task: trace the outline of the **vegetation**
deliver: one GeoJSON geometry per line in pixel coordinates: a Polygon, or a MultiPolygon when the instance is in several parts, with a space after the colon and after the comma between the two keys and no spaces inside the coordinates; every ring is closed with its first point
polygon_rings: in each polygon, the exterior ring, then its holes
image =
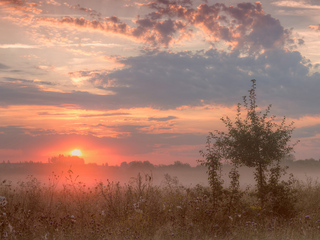
{"type": "Polygon", "coordinates": [[[238,104],[236,119],[233,123],[229,117],[221,119],[227,128],[227,132],[218,131],[214,134],[210,133],[207,139],[207,146],[205,151],[200,151],[205,160],[199,160],[202,164],[208,167],[209,181],[216,206],[222,207],[221,200],[227,198],[231,199],[228,208],[234,207],[234,205],[239,203],[242,194],[239,188],[239,176],[238,168],[243,165],[255,169],[254,175],[256,182],[256,195],[259,200],[260,207],[264,210],[275,212],[285,217],[289,217],[293,214],[295,197],[294,192],[291,187],[293,179],[286,181],[281,181],[281,177],[285,174],[285,168],[280,165],[280,161],[293,150],[294,145],[290,145],[291,136],[293,129],[292,124],[285,126],[285,116],[281,123],[277,124],[274,116],[269,117],[271,105],[269,105],[264,114],[257,111],[256,98],[256,80],[253,79],[248,102],[246,96],[243,97],[243,105],[246,111],[245,117],[243,118],[241,103],[238,104]],[[228,190],[224,190],[221,174],[222,161],[229,161],[233,166],[229,174],[231,180],[231,184],[228,190]]]}
{"type": "Polygon", "coordinates": [[[0,186],[0,239],[145,239],[288,239],[318,239],[320,228],[320,214],[318,210],[320,198],[319,183],[309,179],[306,183],[295,182],[293,187],[297,190],[296,215],[289,219],[283,218],[276,214],[265,215],[263,211],[257,204],[251,190],[246,190],[241,199],[241,207],[236,207],[232,212],[227,209],[218,209],[214,207],[210,187],[197,186],[190,188],[180,185],[178,179],[166,174],[161,186],[152,185],[152,175],[139,175],[128,184],[123,185],[113,182],[97,182],[95,186],[89,187],[84,183],[78,181],[70,170],[69,174],[65,180],[53,173],[50,177],[50,184],[44,185],[31,175],[27,180],[14,185],[7,181],[1,181],[0,186]]]}
{"type": "Polygon", "coordinates": [[[61,154],[58,156],[52,157],[48,159],[48,163],[54,164],[71,165],[80,165],[85,163],[83,158],[81,158],[77,156],[65,156],[61,154]]]}

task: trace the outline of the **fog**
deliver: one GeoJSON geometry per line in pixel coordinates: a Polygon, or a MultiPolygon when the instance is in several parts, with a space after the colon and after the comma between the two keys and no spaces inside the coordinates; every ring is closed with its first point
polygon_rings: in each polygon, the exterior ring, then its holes
{"type": "MultiPolygon", "coordinates": [[[[89,186],[93,186],[100,182],[104,183],[113,182],[123,184],[135,183],[140,173],[141,181],[161,186],[170,183],[188,187],[192,187],[197,185],[208,186],[208,180],[207,169],[200,165],[192,168],[189,164],[185,164],[178,161],[170,165],[154,165],[147,161],[143,162],[136,161],[128,163],[124,162],[119,166],[114,166],[91,164],[84,164],[84,162],[72,162],[64,161],[66,162],[33,163],[35,162],[14,163],[0,162],[0,181],[6,180],[6,183],[14,185],[29,181],[35,178],[42,184],[55,184],[62,188],[64,184],[79,183],[89,186]]],[[[283,164],[288,166],[287,175],[283,178],[287,178],[291,172],[297,180],[303,181],[307,181],[311,179],[317,180],[320,172],[320,162],[313,159],[293,161],[283,164]]],[[[239,168],[240,178],[240,185],[243,189],[249,186],[253,187],[255,185],[253,173],[254,169],[250,169],[246,167],[239,168]]],[[[231,165],[223,165],[222,175],[226,188],[230,181],[228,175],[231,165]]]]}

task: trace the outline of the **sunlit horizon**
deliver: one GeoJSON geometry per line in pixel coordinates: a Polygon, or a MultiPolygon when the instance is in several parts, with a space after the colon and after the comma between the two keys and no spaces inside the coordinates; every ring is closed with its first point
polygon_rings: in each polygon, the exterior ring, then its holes
{"type": "Polygon", "coordinates": [[[82,156],[82,152],[78,149],[75,149],[71,151],[71,155],[74,156],[78,156],[78,157],[82,156]]]}

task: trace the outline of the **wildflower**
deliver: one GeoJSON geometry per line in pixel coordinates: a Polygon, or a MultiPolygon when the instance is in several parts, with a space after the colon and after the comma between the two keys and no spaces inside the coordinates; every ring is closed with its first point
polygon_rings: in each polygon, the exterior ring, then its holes
{"type": "Polygon", "coordinates": [[[140,209],[136,209],[134,210],[138,213],[142,213],[141,214],[144,212],[140,209]]]}
{"type": "Polygon", "coordinates": [[[250,206],[251,209],[256,210],[261,210],[261,207],[259,206],[250,206]]]}
{"type": "Polygon", "coordinates": [[[13,228],[11,224],[10,223],[8,224],[9,230],[11,233],[13,229],[13,228]]]}
{"type": "Polygon", "coordinates": [[[182,207],[180,206],[175,207],[178,209],[182,209],[182,207]]]}
{"type": "Polygon", "coordinates": [[[133,205],[135,209],[138,209],[139,207],[139,201],[138,203],[134,203],[133,205]]]}
{"type": "Polygon", "coordinates": [[[76,222],[76,220],[74,216],[75,215],[71,215],[71,222],[74,222],[72,223],[76,222]]]}
{"type": "Polygon", "coordinates": [[[101,212],[102,217],[103,216],[105,216],[105,211],[103,209],[101,212]]]}
{"type": "Polygon", "coordinates": [[[3,207],[7,205],[7,202],[6,197],[0,196],[0,207],[3,207]]]}
{"type": "Polygon", "coordinates": [[[50,233],[46,233],[44,236],[44,239],[48,239],[48,234],[50,233]]]}

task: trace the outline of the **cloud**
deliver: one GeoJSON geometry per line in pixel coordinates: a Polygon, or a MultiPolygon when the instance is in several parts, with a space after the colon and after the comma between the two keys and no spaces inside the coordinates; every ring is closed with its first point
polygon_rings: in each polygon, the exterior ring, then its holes
{"type": "Polygon", "coordinates": [[[86,118],[99,117],[103,117],[116,116],[120,116],[131,115],[128,113],[105,113],[103,114],[82,114],[78,116],[81,117],[86,118]]]}
{"type": "Polygon", "coordinates": [[[184,21],[188,24],[196,27],[206,33],[209,40],[218,41],[223,41],[235,49],[238,50],[253,52],[259,51],[263,49],[268,49],[276,47],[283,47],[287,39],[290,39],[290,31],[284,29],[278,20],[263,12],[261,3],[257,2],[256,4],[246,3],[239,3],[236,7],[218,3],[213,5],[203,4],[200,5],[195,9],[188,6],[180,5],[174,1],[153,1],[149,6],[150,8],[158,10],[149,14],[149,19],[160,19],[164,16],[171,17],[169,18],[175,17],[184,21]]]}
{"type": "Polygon", "coordinates": [[[0,63],[0,69],[7,69],[10,68],[6,65],[0,63]]]}
{"type": "Polygon", "coordinates": [[[47,0],[47,2],[45,3],[57,6],[61,6],[61,3],[58,2],[54,0],[47,0]]]}
{"type": "Polygon", "coordinates": [[[80,18],[76,18],[68,16],[66,16],[59,19],[44,17],[38,18],[37,21],[38,24],[46,23],[50,25],[50,26],[54,25],[58,25],[62,26],[79,28],[85,30],[91,30],[89,29],[100,31],[126,35],[126,34],[130,35],[130,28],[126,23],[118,22],[116,23],[111,21],[111,20],[104,22],[96,20],[88,20],[82,17],[80,18]]]}
{"type": "Polygon", "coordinates": [[[101,96],[92,94],[85,92],[75,91],[70,93],[47,91],[42,91],[39,87],[29,83],[28,81],[26,82],[16,81],[18,82],[0,82],[0,106],[21,105],[29,105],[58,106],[66,104],[80,105],[86,108],[86,105],[91,108],[96,104],[100,102],[102,104],[104,100],[101,96]]]}
{"type": "Polygon", "coordinates": [[[139,19],[135,22],[137,26],[136,28],[132,30],[132,36],[136,37],[137,39],[141,39],[148,43],[150,43],[154,45],[158,44],[166,46],[168,46],[173,39],[178,27],[179,26],[177,21],[174,21],[170,19],[165,20],[161,22],[155,21],[151,19],[147,18],[143,18],[145,19],[139,19]]]}
{"type": "Polygon", "coordinates": [[[160,22],[153,21],[149,19],[140,19],[135,22],[137,26],[136,28],[132,28],[127,24],[120,21],[120,19],[114,16],[112,17],[107,17],[104,21],[92,20],[88,20],[82,17],[80,18],[76,18],[67,16],[60,19],[48,18],[46,17],[38,18],[37,21],[38,24],[48,24],[48,26],[56,25],[62,27],[71,27],[79,29],[84,31],[88,30],[99,31],[106,33],[111,33],[124,36],[131,39],[135,41],[141,41],[145,43],[151,44],[152,46],[161,45],[168,46],[171,41],[173,40],[173,36],[177,31],[182,29],[182,25],[179,21],[167,20],[160,22]]]}
{"type": "MultiPolygon", "coordinates": [[[[320,74],[314,72],[317,65],[313,65],[298,52],[294,46],[303,44],[303,40],[293,38],[290,29],[285,29],[278,19],[264,12],[261,4],[243,3],[234,5],[204,3],[195,6],[196,1],[178,1],[167,0],[143,1],[137,5],[144,14],[135,18],[130,18],[134,13],[121,17],[122,11],[116,11],[105,17],[91,8],[78,5],[47,6],[46,4],[57,4],[52,0],[31,5],[24,1],[0,1],[3,16],[11,14],[11,19],[29,19],[24,24],[34,40],[56,37],[57,48],[45,48],[45,44],[41,45],[33,45],[21,43],[0,45],[1,49],[24,51],[41,48],[36,65],[43,69],[54,66],[54,71],[46,72],[42,71],[41,80],[35,80],[30,71],[9,72],[13,66],[13,62],[4,61],[0,68],[7,75],[0,80],[0,106],[20,105],[10,110],[20,115],[19,109],[27,105],[33,110],[29,115],[28,126],[41,119],[45,119],[43,126],[60,121],[68,123],[64,126],[58,126],[55,130],[36,127],[16,126],[7,126],[6,118],[0,130],[0,146],[7,149],[20,149],[29,156],[33,147],[43,148],[59,146],[71,142],[91,141],[93,145],[104,149],[111,148],[120,155],[131,156],[138,158],[144,154],[164,152],[171,154],[174,147],[204,145],[206,134],[176,133],[176,131],[192,131],[203,132],[206,127],[201,116],[194,116],[189,109],[211,107],[214,116],[230,113],[236,103],[241,102],[243,95],[247,95],[253,78],[257,79],[257,93],[259,106],[273,104],[272,113],[277,115],[298,118],[302,116],[319,114],[319,104],[320,74]],[[104,62],[107,58],[101,59],[105,49],[98,49],[94,47],[111,47],[123,45],[122,37],[142,44],[127,47],[135,48],[135,55],[128,57],[130,50],[121,49],[126,57],[111,54],[119,54],[118,49],[108,49],[114,65],[104,62]],[[99,95],[83,91],[66,91],[56,92],[58,88],[70,87],[69,81],[84,81],[83,89],[95,87],[99,95]],[[81,50],[86,46],[95,57],[87,58],[69,53],[63,54],[64,50],[73,51],[81,50]],[[63,9],[67,15],[62,17],[52,12],[45,12],[41,15],[32,13],[41,7],[48,9],[63,9]],[[188,41],[187,49],[211,46],[210,50],[178,51],[188,41]],[[201,118],[200,126],[194,127],[183,118],[201,118]],[[65,106],[69,105],[71,110],[65,113],[51,106],[65,106]],[[214,112],[217,105],[226,111],[214,112]],[[42,86],[55,86],[56,90],[46,88],[42,86]],[[116,34],[118,38],[109,38],[110,34],[116,34]],[[137,114],[136,108],[145,108],[137,114]],[[118,40],[115,45],[107,42],[118,40]],[[141,46],[144,51],[138,52],[141,46]],[[58,59],[65,55],[66,59],[58,59]],[[56,79],[52,83],[48,79],[56,79]],[[99,110],[89,112],[83,110],[99,110]],[[22,73],[28,74],[23,78],[22,73]],[[77,17],[80,13],[84,17],[77,17]],[[45,53],[47,60],[43,59],[45,53]]],[[[297,136],[307,138],[317,137],[319,133],[319,126],[297,129],[297,136]]],[[[29,66],[31,60],[22,59],[14,68],[29,66]]],[[[117,0],[109,3],[122,5],[130,2],[117,0]]],[[[319,26],[311,24],[310,29],[319,30],[319,26]]],[[[285,5],[284,1],[278,1],[278,6],[285,5]]],[[[310,0],[309,5],[317,5],[310,0]]]]}
{"type": "Polygon", "coordinates": [[[22,84],[29,84],[29,83],[33,85],[33,84],[38,85],[49,85],[51,86],[56,85],[54,83],[46,81],[34,80],[28,80],[24,79],[16,78],[5,77],[4,79],[9,82],[12,82],[22,84]]]}
{"type": "MultiPolygon", "coordinates": [[[[36,129],[31,129],[20,126],[0,126],[0,149],[15,150],[20,149],[24,154],[22,159],[32,159],[35,161],[45,161],[48,156],[48,145],[50,148],[50,152],[54,148],[57,154],[69,147],[77,145],[82,147],[87,150],[94,149],[94,150],[103,152],[103,149],[108,148],[111,154],[129,158],[151,153],[155,151],[168,149],[179,146],[194,145],[204,144],[205,134],[172,133],[149,134],[140,130],[142,126],[128,126],[116,127],[121,132],[129,132],[130,134],[115,138],[111,137],[96,137],[92,135],[70,134],[57,134],[54,130],[36,129]],[[35,155],[39,153],[44,152],[43,156],[35,155]],[[38,151],[34,151],[35,145],[38,151]]],[[[21,161],[21,155],[13,154],[9,160],[14,161],[21,161]]],[[[111,160],[109,155],[107,159],[102,159],[107,157],[100,155],[93,161],[98,161],[105,162],[106,160],[111,160]]],[[[195,156],[198,156],[198,148],[194,152],[195,156]]]]}
{"type": "Polygon", "coordinates": [[[298,51],[276,50],[269,50],[257,56],[239,57],[230,53],[213,50],[195,53],[187,52],[173,53],[163,52],[138,56],[120,60],[125,68],[103,73],[95,73],[89,81],[114,93],[110,97],[115,99],[119,97],[119,101],[135,104],[141,106],[147,104],[151,106],[169,109],[186,105],[195,106],[214,103],[232,105],[239,101],[242,96],[246,94],[250,79],[256,78],[263,97],[263,101],[267,104],[276,101],[278,106],[285,114],[310,113],[317,113],[317,101],[315,101],[319,85],[317,73],[309,76],[309,64],[298,51]]]}
{"type": "Polygon", "coordinates": [[[282,50],[269,50],[257,55],[249,55],[241,58],[236,54],[212,49],[208,51],[171,53],[163,51],[162,52],[146,53],[139,56],[118,59],[124,68],[105,71],[103,70],[93,72],[87,71],[72,73],[84,78],[95,87],[106,91],[106,95],[97,95],[86,92],[75,91],[71,92],[62,92],[42,91],[37,86],[37,82],[24,81],[20,79],[0,83],[0,101],[2,106],[27,104],[32,105],[51,105],[74,104],[85,109],[101,109],[108,110],[126,108],[148,107],[164,109],[174,109],[184,106],[200,106],[208,104],[222,104],[228,106],[232,106],[241,101],[241,96],[247,95],[247,91],[250,87],[250,79],[257,79],[259,99],[264,106],[271,103],[275,105],[276,114],[292,116],[302,116],[306,114],[318,114],[318,88],[320,90],[319,73],[310,74],[309,71],[313,66],[296,51],[282,50]]]}
{"type": "MultiPolygon", "coordinates": [[[[42,17],[36,19],[36,24],[41,25],[64,27],[73,28],[84,31],[92,30],[102,32],[106,34],[113,33],[156,48],[161,47],[167,48],[171,45],[190,40],[197,32],[201,32],[205,34],[205,39],[209,42],[215,43],[220,42],[224,44],[232,50],[248,53],[255,53],[266,49],[283,48],[283,46],[293,40],[291,36],[291,31],[283,28],[278,20],[263,12],[261,3],[257,2],[256,4],[246,3],[241,3],[236,6],[227,6],[224,4],[218,3],[211,5],[205,4],[201,4],[196,8],[192,7],[191,1],[153,1],[143,5],[147,6],[150,12],[143,17],[139,16],[130,23],[123,22],[119,17],[113,16],[91,20],[86,19],[82,17],[78,18],[70,16],[66,16],[59,18],[42,17]]],[[[87,12],[92,15],[97,15],[97,13],[91,9],[79,7],[81,5],[71,6],[67,5],[71,8],[87,12]]]]}
{"type": "Polygon", "coordinates": [[[320,31],[320,24],[316,25],[310,25],[309,28],[313,30],[320,31]]]}
{"type": "Polygon", "coordinates": [[[38,115],[43,116],[64,116],[68,114],[62,113],[57,113],[43,112],[38,112],[38,115]]]}
{"type": "Polygon", "coordinates": [[[298,0],[293,0],[287,1],[288,0],[284,1],[277,1],[270,3],[272,4],[281,7],[293,8],[304,9],[320,9],[320,7],[319,3],[315,2],[314,3],[310,1],[298,0]]]}
{"type": "Polygon", "coordinates": [[[27,2],[24,0],[2,0],[0,3],[0,5],[10,5],[8,4],[12,5],[16,5],[20,6],[25,4],[27,2]]]}
{"type": "Polygon", "coordinates": [[[102,19],[101,17],[101,13],[98,12],[90,8],[88,8],[80,6],[80,4],[72,5],[71,5],[66,2],[63,4],[66,5],[70,9],[83,12],[87,13],[90,17],[101,20],[102,19]]]}
{"type": "Polygon", "coordinates": [[[167,117],[161,117],[157,118],[153,117],[148,118],[149,121],[161,121],[159,122],[174,120],[172,119],[177,119],[177,117],[173,116],[169,116],[167,117]]]}
{"type": "Polygon", "coordinates": [[[223,104],[229,106],[233,105],[239,101],[249,87],[249,79],[256,78],[261,89],[262,101],[267,104],[277,101],[279,111],[283,110],[284,114],[294,115],[300,110],[300,114],[317,113],[316,89],[319,88],[318,73],[312,74],[308,72],[313,66],[296,51],[291,51],[286,48],[286,44],[302,44],[302,39],[294,41],[291,37],[291,31],[284,28],[278,20],[269,15],[264,13],[261,3],[241,3],[234,6],[227,6],[223,4],[201,4],[194,9],[190,1],[168,1],[159,0],[144,4],[151,12],[143,17],[139,17],[131,23],[126,23],[116,16],[111,16],[101,20],[90,20],[68,16],[57,18],[44,17],[36,19],[36,23],[58,27],[65,27],[119,34],[155,46],[161,45],[167,47],[181,37],[186,30],[194,33],[201,31],[206,34],[207,41],[220,41],[229,44],[229,48],[219,51],[212,45],[212,50],[193,52],[189,51],[181,52],[172,52],[161,49],[153,49],[132,57],[113,59],[122,67],[111,70],[81,71],[70,72],[69,76],[74,80],[80,80],[91,84],[98,89],[105,90],[105,95],[97,95],[79,91],[69,92],[62,92],[44,91],[38,85],[49,85],[48,81],[38,82],[31,80],[17,79],[1,83],[0,96],[1,105],[5,106],[22,104],[45,105],[75,104],[86,109],[113,109],[143,107],[151,107],[163,109],[174,109],[183,106],[199,106],[207,104],[223,104]]]}
{"type": "Polygon", "coordinates": [[[320,124],[316,124],[316,125],[304,127],[299,128],[294,131],[294,137],[297,138],[307,138],[314,137],[320,134],[320,124]]]}
{"type": "Polygon", "coordinates": [[[0,49],[16,49],[14,48],[21,49],[29,49],[38,48],[41,46],[35,45],[30,45],[22,44],[16,43],[18,44],[0,44],[0,49]]]}
{"type": "Polygon", "coordinates": [[[2,0],[0,1],[0,5],[7,7],[5,8],[7,9],[1,9],[11,15],[15,15],[29,18],[29,19],[37,15],[42,13],[42,10],[40,9],[41,5],[41,1],[33,2],[29,2],[25,0],[2,0]]]}

